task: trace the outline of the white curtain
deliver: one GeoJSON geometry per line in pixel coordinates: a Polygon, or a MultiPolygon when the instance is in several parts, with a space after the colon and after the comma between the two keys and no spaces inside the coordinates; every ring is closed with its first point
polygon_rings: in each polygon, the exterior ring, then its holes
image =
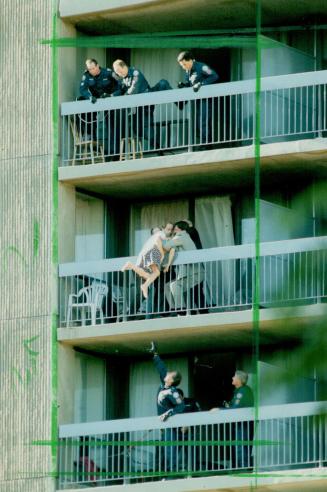
{"type": "Polygon", "coordinates": [[[138,254],[146,240],[149,239],[151,228],[157,226],[163,226],[168,222],[174,222],[188,218],[189,213],[188,200],[173,200],[171,201],[159,202],[135,206],[133,206],[131,211],[130,234],[130,254],[134,255],[138,254]]]}
{"type": "MultiPolygon", "coordinates": [[[[138,362],[131,364],[130,371],[130,418],[153,416],[157,414],[156,397],[158,388],[160,383],[160,379],[152,360],[150,361],[142,362],[138,362]]],[[[168,370],[177,370],[181,372],[182,376],[182,381],[180,386],[187,397],[189,388],[188,381],[188,359],[186,358],[169,359],[166,364],[168,370]]]]}
{"type": "MultiPolygon", "coordinates": [[[[203,248],[210,248],[234,245],[234,241],[233,226],[231,208],[231,202],[229,197],[212,196],[195,199],[195,226],[199,233],[202,242],[203,248]]],[[[206,296],[211,305],[228,305],[233,302],[235,264],[233,260],[227,260],[219,263],[215,262],[206,269],[206,296]]]]}
{"type": "Polygon", "coordinates": [[[104,204],[103,200],[98,199],[79,194],[76,198],[75,227],[75,261],[84,261],[95,260],[104,258],[104,204]]]}
{"type": "Polygon", "coordinates": [[[76,382],[75,387],[75,423],[82,422],[100,421],[105,419],[105,407],[106,395],[105,386],[106,388],[105,361],[102,359],[88,356],[80,353],[76,353],[75,360],[75,369],[74,378],[76,382]]]}
{"type": "Polygon", "coordinates": [[[179,81],[182,80],[183,72],[178,63],[177,58],[179,51],[176,49],[160,49],[160,56],[158,56],[158,50],[151,48],[144,48],[140,49],[131,49],[131,65],[141,70],[147,80],[151,86],[155,85],[160,79],[167,79],[172,88],[176,88],[179,81]]]}

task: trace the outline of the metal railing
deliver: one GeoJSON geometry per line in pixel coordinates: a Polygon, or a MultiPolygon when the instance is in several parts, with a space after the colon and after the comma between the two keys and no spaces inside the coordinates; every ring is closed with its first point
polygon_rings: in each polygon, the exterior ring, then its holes
{"type": "MultiPolygon", "coordinates": [[[[255,80],[216,84],[202,87],[196,95],[192,89],[171,90],[128,96],[115,97],[98,100],[96,104],[86,101],[63,103],[61,107],[61,162],[62,166],[118,160],[139,158],[149,153],[161,153],[165,151],[190,151],[224,147],[234,145],[252,144],[254,138],[255,118],[255,80]]],[[[264,143],[315,137],[320,136],[327,130],[327,71],[318,71],[263,78],[261,98],[261,142],[264,143]]]]}
{"type": "MultiPolygon", "coordinates": [[[[161,274],[150,289],[147,301],[141,296],[140,279],[133,271],[120,272],[122,267],[128,258],[123,258],[82,263],[61,264],[59,268],[59,288],[60,326],[81,325],[112,322],[133,319],[143,316],[147,318],[159,316],[185,314],[211,313],[252,308],[255,270],[255,251],[253,243],[245,245],[224,247],[182,252],[178,254],[169,272],[161,274]]],[[[306,238],[283,241],[261,243],[260,260],[260,307],[294,306],[325,301],[327,297],[327,236],[313,238],[306,238]]]]}
{"type": "Polygon", "coordinates": [[[105,485],[123,483],[136,483],[139,479],[152,481],[168,477],[182,478],[224,474],[230,471],[244,470],[268,471],[321,466],[325,466],[327,459],[327,435],[326,401],[260,407],[258,420],[254,423],[254,410],[250,408],[175,415],[163,424],[157,417],[118,420],[59,426],[59,487],[66,488],[73,484],[94,484],[105,485]]]}

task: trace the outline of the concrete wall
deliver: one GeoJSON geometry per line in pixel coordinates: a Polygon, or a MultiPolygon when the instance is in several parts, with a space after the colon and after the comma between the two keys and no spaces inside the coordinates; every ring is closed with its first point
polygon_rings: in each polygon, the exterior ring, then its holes
{"type": "Polygon", "coordinates": [[[51,47],[41,44],[40,40],[52,37],[52,3],[45,0],[1,0],[0,32],[1,58],[2,130],[0,134],[1,159],[0,164],[0,226],[1,230],[0,337],[1,354],[0,363],[0,406],[1,410],[0,429],[1,442],[0,455],[0,492],[46,492],[55,490],[55,482],[50,476],[56,465],[51,456],[51,447],[32,444],[39,440],[51,441],[52,404],[55,409],[55,392],[52,388],[51,374],[55,360],[52,350],[52,312],[55,301],[56,283],[55,270],[51,262],[52,252],[51,232],[52,220],[52,90],[51,47]]]}

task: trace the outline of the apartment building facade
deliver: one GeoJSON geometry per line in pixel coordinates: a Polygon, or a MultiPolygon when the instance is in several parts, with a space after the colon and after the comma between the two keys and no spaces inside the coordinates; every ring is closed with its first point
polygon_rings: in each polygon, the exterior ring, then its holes
{"type": "MultiPolygon", "coordinates": [[[[256,11],[251,2],[164,2],[152,1],[82,2],[62,0],[53,8],[35,0],[27,11],[6,3],[6,19],[16,7],[26,36],[26,71],[32,78],[26,80],[23,93],[12,97],[26,113],[23,118],[8,116],[8,134],[21,138],[5,140],[3,202],[11,220],[4,218],[5,237],[3,270],[6,307],[3,313],[5,396],[3,403],[10,426],[4,426],[6,467],[0,482],[1,490],[65,490],[82,489],[180,490],[272,490],[324,490],[326,454],[324,335],[327,290],[326,275],[327,212],[324,198],[327,149],[327,40],[323,3],[262,2],[260,139],[255,128],[258,106],[256,11]],[[200,234],[203,249],[178,253],[170,272],[161,275],[145,302],[136,274],[120,270],[128,258],[134,260],[152,227],[189,218],[200,234]],[[152,88],[161,79],[167,79],[173,90],[99,99],[95,104],[78,98],[86,58],[94,58],[108,68],[119,57],[143,72],[152,88]],[[147,348],[154,339],[168,367],[181,371],[183,392],[199,401],[202,412],[174,416],[163,424],[156,415],[156,393],[159,380],[147,348]],[[202,87],[197,94],[190,88],[176,89],[184,74],[175,58],[185,48],[219,73],[219,83],[202,87]],[[246,370],[256,398],[255,408],[209,411],[232,397],[231,379],[236,369],[246,370]],[[189,272],[177,310],[169,300],[170,286],[179,267],[189,272]],[[256,152],[260,151],[260,195],[255,203],[256,152]],[[237,442],[236,428],[251,429],[251,441],[237,442]],[[178,448],[175,469],[170,468],[167,450],[178,448]],[[205,111],[209,114],[203,134],[196,123],[205,111]],[[166,436],[177,435],[179,443],[165,444],[166,436]],[[259,261],[254,245],[259,221],[259,261]],[[39,40],[57,37],[58,44],[41,44],[39,40]],[[190,276],[201,273],[200,282],[190,285],[190,276]],[[12,198],[19,182],[21,200],[12,198]]],[[[23,39],[12,37],[7,49],[14,59],[23,39]]]]}

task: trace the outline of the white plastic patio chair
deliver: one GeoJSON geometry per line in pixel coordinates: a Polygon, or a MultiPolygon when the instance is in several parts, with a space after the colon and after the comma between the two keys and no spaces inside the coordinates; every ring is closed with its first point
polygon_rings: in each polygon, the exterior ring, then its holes
{"type": "Polygon", "coordinates": [[[104,323],[104,319],[102,307],[103,302],[108,293],[108,286],[101,282],[97,281],[93,281],[91,285],[83,288],[79,290],[78,294],[70,294],[68,299],[67,320],[67,327],[72,317],[72,312],[73,308],[77,308],[81,309],[82,317],[82,325],[85,325],[86,318],[85,317],[85,310],[90,310],[91,316],[91,321],[92,325],[96,325],[96,315],[99,310],[100,315],[101,323],[104,323]],[[79,301],[77,300],[82,299],[79,301]]]}

